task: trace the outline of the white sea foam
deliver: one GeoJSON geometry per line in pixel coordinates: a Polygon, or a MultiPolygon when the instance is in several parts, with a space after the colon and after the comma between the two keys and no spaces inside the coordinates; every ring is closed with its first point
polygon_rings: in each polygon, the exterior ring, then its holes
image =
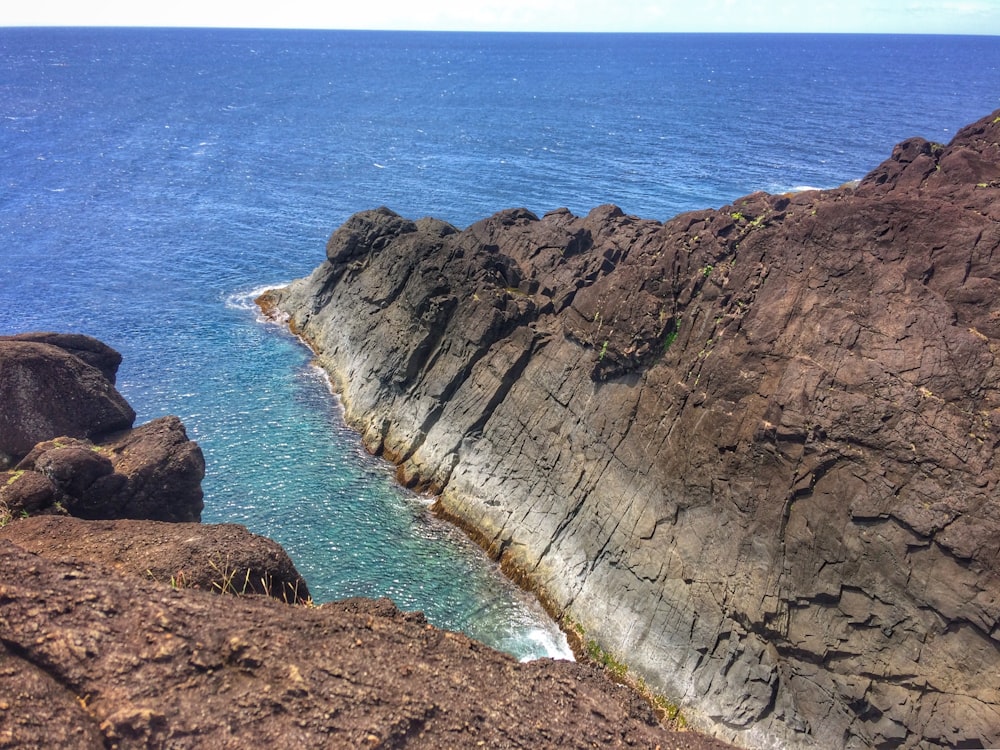
{"type": "Polygon", "coordinates": [[[225,299],[225,306],[230,309],[253,312],[257,321],[265,323],[277,323],[282,325],[286,322],[285,318],[272,319],[265,317],[256,303],[256,299],[265,292],[285,286],[288,282],[257,286],[252,289],[230,293],[225,299]]]}
{"type": "Polygon", "coordinates": [[[525,635],[525,639],[530,643],[535,645],[537,650],[541,651],[541,657],[528,656],[520,658],[522,662],[530,661],[536,658],[548,658],[571,661],[575,660],[564,634],[559,631],[550,631],[540,628],[531,628],[525,635]]]}

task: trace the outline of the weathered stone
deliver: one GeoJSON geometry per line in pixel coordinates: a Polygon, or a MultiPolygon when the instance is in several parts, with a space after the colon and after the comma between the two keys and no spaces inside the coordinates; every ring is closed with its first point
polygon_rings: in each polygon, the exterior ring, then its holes
{"type": "Polygon", "coordinates": [[[112,504],[119,503],[119,508],[113,517],[180,522],[199,521],[204,504],[201,483],[205,473],[204,456],[199,446],[188,438],[184,426],[176,416],[165,416],[128,431],[106,437],[97,447],[108,455],[116,473],[124,476],[127,481],[112,497],[112,504]]]}
{"type": "MultiPolygon", "coordinates": [[[[0,468],[6,468],[20,460],[36,443],[60,436],[91,438],[131,427],[135,418],[135,413],[101,370],[59,346],[11,337],[0,337],[0,468]]],[[[97,362],[107,369],[109,355],[101,352],[97,362]]]]}
{"type": "Polygon", "coordinates": [[[39,443],[17,464],[15,472],[9,474],[10,487],[0,487],[0,497],[12,512],[23,510],[34,512],[50,508],[86,519],[131,519],[188,522],[199,521],[203,503],[201,484],[205,470],[204,458],[199,446],[188,438],[178,417],[169,416],[157,419],[133,429],[105,436],[100,442],[64,437],[39,443]],[[47,485],[52,490],[45,495],[47,485]]]}
{"type": "MultiPolygon", "coordinates": [[[[0,741],[19,747],[132,747],[153,748],[322,747],[326,748],[403,747],[422,748],[519,747],[546,750],[600,747],[668,747],[680,750],[724,750],[725,745],[692,733],[673,733],[658,726],[649,707],[584,664],[543,660],[522,664],[460,634],[442,631],[385,603],[293,607],[266,597],[222,597],[112,573],[91,563],[46,560],[0,538],[4,574],[0,584],[0,741]]],[[[88,528],[117,528],[120,524],[74,522],[88,528]]]]}
{"type": "Polygon", "coordinates": [[[261,305],[284,315],[315,351],[342,393],[346,414],[369,448],[398,462],[403,482],[439,493],[438,506],[602,645],[679,703],[702,726],[750,747],[987,746],[1000,743],[1000,495],[996,454],[1000,430],[1000,117],[999,111],[962,130],[948,146],[908,140],[856,187],[781,196],[753,194],[719,210],[691,212],[660,225],[604,206],[579,219],[563,209],[539,218],[524,210],[505,211],[453,234],[431,231],[382,209],[355,217],[333,236],[328,259],[310,277],[265,295],[261,305]]]}
{"type": "Polygon", "coordinates": [[[264,594],[289,603],[303,603],[310,599],[308,587],[283,548],[274,541],[251,533],[240,525],[228,524],[171,523],[131,520],[86,521],[70,517],[48,515],[15,520],[0,529],[0,539],[7,539],[20,547],[49,559],[88,562],[113,568],[115,573],[170,584],[178,588],[191,588],[230,594],[264,594]]]}
{"type": "Polygon", "coordinates": [[[0,340],[25,341],[47,344],[64,350],[99,370],[110,383],[115,384],[118,368],[122,360],[121,354],[106,344],[92,337],[81,334],[46,332],[31,332],[7,336],[0,336],[0,340]]]}

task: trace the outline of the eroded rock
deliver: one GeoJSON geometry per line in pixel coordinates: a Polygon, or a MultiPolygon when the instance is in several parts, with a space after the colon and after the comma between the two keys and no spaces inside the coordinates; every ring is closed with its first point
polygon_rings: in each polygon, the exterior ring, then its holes
{"type": "MultiPolygon", "coordinates": [[[[95,352],[90,364],[61,346],[33,339],[30,335],[21,339],[14,337],[0,337],[0,468],[8,468],[28,453],[36,443],[59,436],[91,438],[132,427],[136,414],[101,369],[114,373],[113,352],[95,340],[80,336],[69,337],[78,350],[89,345],[95,352]]],[[[37,337],[43,339],[51,335],[42,334],[37,337]]]]}
{"type": "Polygon", "coordinates": [[[86,519],[113,519],[120,518],[186,522],[199,522],[203,503],[201,484],[205,470],[203,454],[197,444],[189,440],[179,419],[169,415],[136,428],[107,436],[100,442],[64,437],[38,443],[11,471],[0,472],[0,501],[11,514],[49,512],[62,513],[86,519]]]}
{"type": "Polygon", "coordinates": [[[293,604],[309,601],[310,596],[307,585],[282,547],[272,540],[251,533],[244,527],[234,524],[172,523],[132,520],[87,521],[69,517],[48,515],[17,520],[0,528],[0,539],[7,539],[23,549],[53,560],[88,562],[113,569],[115,573],[171,585],[176,587],[239,595],[262,594],[293,604]]]}
{"type": "Polygon", "coordinates": [[[432,232],[383,210],[354,217],[311,277],[265,295],[261,305],[286,315],[332,375],[366,447],[398,462],[402,482],[439,493],[438,509],[465,527],[547,601],[718,735],[751,747],[986,746],[1000,744],[1000,496],[996,455],[1000,423],[1000,271],[1000,116],[999,111],[960,131],[949,145],[908,140],[856,187],[779,196],[755,193],[721,209],[691,212],[661,224],[603,206],[580,218],[562,209],[540,218],[522,209],[502,212],[456,233],[432,232]]]}
{"type": "Polygon", "coordinates": [[[386,604],[294,607],[263,597],[227,598],[111,574],[104,567],[43,559],[0,539],[5,576],[0,581],[0,739],[21,747],[64,747],[222,748],[227,747],[390,747],[441,748],[477,747],[586,748],[595,747],[668,747],[686,750],[722,750],[724,745],[691,733],[672,733],[658,727],[648,706],[583,664],[545,661],[521,664],[460,634],[441,631],[386,604]]]}

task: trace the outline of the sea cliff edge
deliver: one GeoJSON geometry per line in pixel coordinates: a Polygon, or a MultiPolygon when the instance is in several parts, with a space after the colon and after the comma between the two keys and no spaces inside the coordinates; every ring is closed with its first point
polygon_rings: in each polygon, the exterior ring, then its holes
{"type": "Polygon", "coordinates": [[[461,524],[572,628],[679,705],[695,726],[747,747],[983,747],[1000,744],[1000,502],[996,456],[1000,422],[1000,110],[962,129],[948,145],[910,138],[855,186],[785,195],[752,194],[720,209],[688,212],[661,224],[604,205],[579,218],[562,208],[540,218],[525,209],[506,210],[461,230],[437,219],[408,220],[385,208],[357,213],[332,234],[324,261],[309,277],[265,294],[259,303],[308,343],[342,395],[346,416],[369,450],[395,461],[402,484],[435,494],[440,511],[461,524]]]}

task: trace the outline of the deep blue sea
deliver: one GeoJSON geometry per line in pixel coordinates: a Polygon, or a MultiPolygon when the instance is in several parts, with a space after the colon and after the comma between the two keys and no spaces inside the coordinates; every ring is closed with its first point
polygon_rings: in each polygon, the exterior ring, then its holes
{"type": "Polygon", "coordinates": [[[724,205],[751,191],[833,186],[861,176],[888,156],[894,143],[915,134],[944,143],[962,126],[1000,107],[1000,37],[476,34],[214,30],[0,29],[0,334],[31,330],[79,331],[99,337],[124,354],[118,385],[143,420],[178,413],[207,456],[205,521],[241,523],[284,544],[320,601],[355,595],[392,597],[403,609],[421,609],[437,625],[462,631],[523,658],[567,653],[559,632],[532,601],[504,580],[476,546],[429,514],[427,500],[395,488],[390,467],[364,454],[306,350],[286,333],[259,320],[251,302],[255,290],[305,275],[324,258],[324,244],[331,231],[355,211],[385,205],[413,219],[430,214],[463,226],[505,207],[525,206],[539,214],[565,205],[578,214],[610,201],[639,216],[665,219],[685,210],[724,205]]]}

